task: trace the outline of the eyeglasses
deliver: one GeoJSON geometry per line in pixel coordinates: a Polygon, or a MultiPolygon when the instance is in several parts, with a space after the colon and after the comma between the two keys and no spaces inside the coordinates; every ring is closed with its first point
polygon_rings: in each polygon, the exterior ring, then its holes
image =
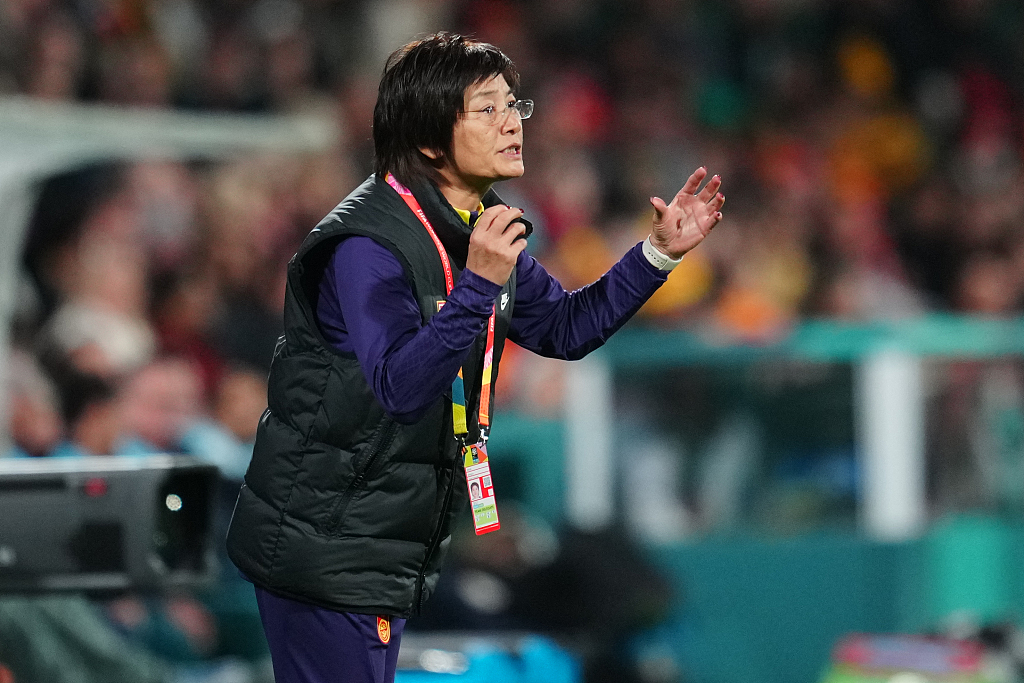
{"type": "Polygon", "coordinates": [[[517,100],[500,109],[493,106],[489,106],[483,109],[467,111],[466,113],[481,113],[485,122],[492,125],[505,121],[510,112],[514,110],[518,115],[521,120],[529,119],[534,110],[534,102],[531,100],[517,100]]]}

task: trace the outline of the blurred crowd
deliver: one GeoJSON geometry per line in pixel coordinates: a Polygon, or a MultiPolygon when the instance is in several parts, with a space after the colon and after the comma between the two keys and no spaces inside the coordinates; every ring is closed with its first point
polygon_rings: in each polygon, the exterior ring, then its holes
{"type": "MultiPolygon", "coordinates": [[[[68,365],[88,376],[85,405],[62,406],[68,434],[94,418],[112,388],[141,395],[108,431],[165,449],[195,418],[215,418],[236,441],[251,439],[251,415],[216,415],[226,391],[256,395],[277,335],[285,263],[302,236],[368,172],[371,161],[370,119],[384,56],[416,34],[445,27],[493,42],[507,51],[523,74],[522,96],[537,100],[537,113],[526,125],[527,176],[500,189],[539,226],[530,248],[570,290],[593,280],[648,230],[650,195],[671,196],[692,168],[702,164],[724,177],[728,219],[709,242],[690,256],[642,312],[649,325],[697,327],[748,340],[772,338],[806,315],[858,320],[911,316],[936,309],[1001,316],[1019,312],[1024,292],[1024,112],[1019,103],[1024,80],[1024,8],[1004,0],[899,1],[747,0],[713,3],[684,0],[513,2],[506,0],[392,0],[387,2],[298,0],[7,0],[0,9],[0,91],[54,101],[99,101],[127,106],[239,112],[314,113],[337,123],[341,142],[324,153],[207,164],[156,162],[88,169],[50,180],[42,190],[28,242],[16,341],[49,368],[68,365]],[[146,415],[148,395],[167,415],[146,415]],[[163,364],[138,374],[155,357],[163,364]],[[157,400],[161,389],[179,402],[157,400]]],[[[61,431],[58,417],[34,421],[34,452],[46,452],[61,431]]],[[[46,395],[31,357],[19,357],[17,377],[46,395]]],[[[547,405],[541,381],[521,390],[547,405]]],[[[111,437],[83,449],[110,452],[111,437]]]]}
{"type": "MultiPolygon", "coordinates": [[[[725,337],[753,341],[774,338],[808,315],[851,320],[891,319],[940,310],[996,316],[1019,315],[1024,295],[1024,5],[1010,0],[598,0],[6,0],[0,4],[0,93],[57,102],[102,102],[130,107],[322,116],[338,125],[339,143],[322,153],[198,163],[158,161],[79,168],[43,183],[26,242],[8,379],[12,454],[27,456],[185,452],[218,464],[227,479],[241,479],[266,399],[266,373],[278,334],[286,263],[304,234],[370,171],[370,125],[378,78],[387,54],[416,35],[446,27],[494,43],[507,52],[523,75],[522,97],[535,99],[537,112],[525,125],[526,176],[498,189],[509,203],[523,207],[538,228],[529,248],[570,290],[594,280],[649,230],[649,196],[670,197],[694,168],[704,164],[724,178],[725,220],[712,239],[690,255],[641,313],[645,325],[710,329],[725,337]]],[[[543,412],[559,405],[553,367],[511,351],[499,399],[543,412]],[[516,372],[516,364],[537,363],[531,372],[516,372]]]]}
{"type": "MultiPolygon", "coordinates": [[[[539,228],[530,248],[570,290],[593,280],[648,229],[650,195],[671,196],[692,168],[702,164],[724,177],[728,217],[714,239],[692,254],[642,312],[649,325],[696,327],[748,341],[772,338],[806,315],[858,320],[909,316],[935,310],[1009,316],[1019,311],[1024,293],[1024,190],[1021,90],[1024,85],[1024,8],[1005,0],[897,1],[751,0],[711,3],[688,0],[592,1],[426,0],[9,0],[0,7],[0,91],[54,101],[99,101],[127,106],[239,112],[312,113],[336,122],[341,134],[338,146],[318,155],[249,159],[226,164],[142,163],[54,179],[40,200],[28,245],[20,340],[45,335],[52,350],[71,352],[73,364],[101,376],[136,371],[157,354],[188,360],[169,372],[213,402],[224,380],[245,369],[265,370],[277,332],[285,261],[303,235],[368,172],[371,161],[370,124],[377,80],[387,53],[412,37],[443,26],[493,42],[509,53],[524,76],[521,95],[537,101],[537,113],[526,125],[527,176],[500,188],[509,202],[524,207],[539,228]],[[104,330],[94,346],[86,344],[90,327],[104,330]]],[[[546,407],[556,402],[533,385],[524,389],[546,407]]]]}
{"type": "MultiPolygon", "coordinates": [[[[593,280],[648,230],[650,196],[670,197],[693,168],[702,164],[724,177],[727,218],[713,239],[691,254],[641,313],[646,325],[707,329],[722,337],[756,341],[774,338],[808,315],[864,321],[946,311],[1002,316],[1019,313],[1024,294],[1024,43],[1024,6],[1004,0],[898,1],[746,0],[712,3],[681,0],[514,2],[508,0],[386,1],[266,0],[8,0],[0,6],[0,92],[62,102],[104,102],[130,107],[313,114],[337,124],[339,143],[324,152],[206,163],[156,161],[75,169],[43,184],[27,239],[14,333],[11,427],[18,450],[31,455],[186,450],[210,459],[239,476],[263,402],[264,378],[278,333],[286,262],[303,235],[365,176],[372,160],[370,125],[377,81],[387,53],[417,34],[445,27],[493,42],[507,51],[523,74],[522,96],[536,100],[538,113],[526,123],[527,176],[499,188],[509,203],[524,207],[538,229],[529,249],[571,290],[593,280]]],[[[560,405],[558,368],[510,350],[500,402],[544,413],[560,405]]]]}

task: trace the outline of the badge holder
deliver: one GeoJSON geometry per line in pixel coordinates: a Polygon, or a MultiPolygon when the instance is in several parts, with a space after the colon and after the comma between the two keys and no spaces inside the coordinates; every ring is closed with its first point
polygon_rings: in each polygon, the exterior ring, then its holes
{"type": "Polygon", "coordinates": [[[461,369],[453,385],[453,419],[456,436],[465,470],[473,520],[476,535],[482,535],[500,528],[495,496],[487,453],[486,444],[489,427],[489,417],[486,410],[490,400],[485,401],[481,392],[481,406],[479,418],[480,440],[473,444],[466,444],[467,429],[465,399],[462,373],[461,369]]]}
{"type": "Polygon", "coordinates": [[[500,525],[485,444],[479,443],[463,447],[464,463],[475,531],[478,536],[499,529],[500,525]]]}

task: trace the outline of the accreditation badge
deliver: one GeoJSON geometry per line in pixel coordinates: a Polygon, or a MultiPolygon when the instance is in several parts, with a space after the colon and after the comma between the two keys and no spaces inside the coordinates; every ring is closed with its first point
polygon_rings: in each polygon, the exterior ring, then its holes
{"type": "Polygon", "coordinates": [[[500,529],[495,497],[485,444],[478,443],[465,446],[463,452],[465,470],[475,531],[478,536],[500,529]]]}

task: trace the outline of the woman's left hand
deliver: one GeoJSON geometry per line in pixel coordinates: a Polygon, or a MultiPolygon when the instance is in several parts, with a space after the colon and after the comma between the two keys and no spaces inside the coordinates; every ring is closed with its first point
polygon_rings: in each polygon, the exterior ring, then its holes
{"type": "Polygon", "coordinates": [[[678,259],[701,242],[722,218],[721,209],[725,201],[724,195],[718,192],[722,179],[716,174],[698,193],[698,189],[708,172],[705,167],[699,167],[689,178],[671,202],[667,205],[660,197],[652,197],[650,201],[655,210],[655,214],[650,239],[653,246],[673,259],[678,259]]]}

